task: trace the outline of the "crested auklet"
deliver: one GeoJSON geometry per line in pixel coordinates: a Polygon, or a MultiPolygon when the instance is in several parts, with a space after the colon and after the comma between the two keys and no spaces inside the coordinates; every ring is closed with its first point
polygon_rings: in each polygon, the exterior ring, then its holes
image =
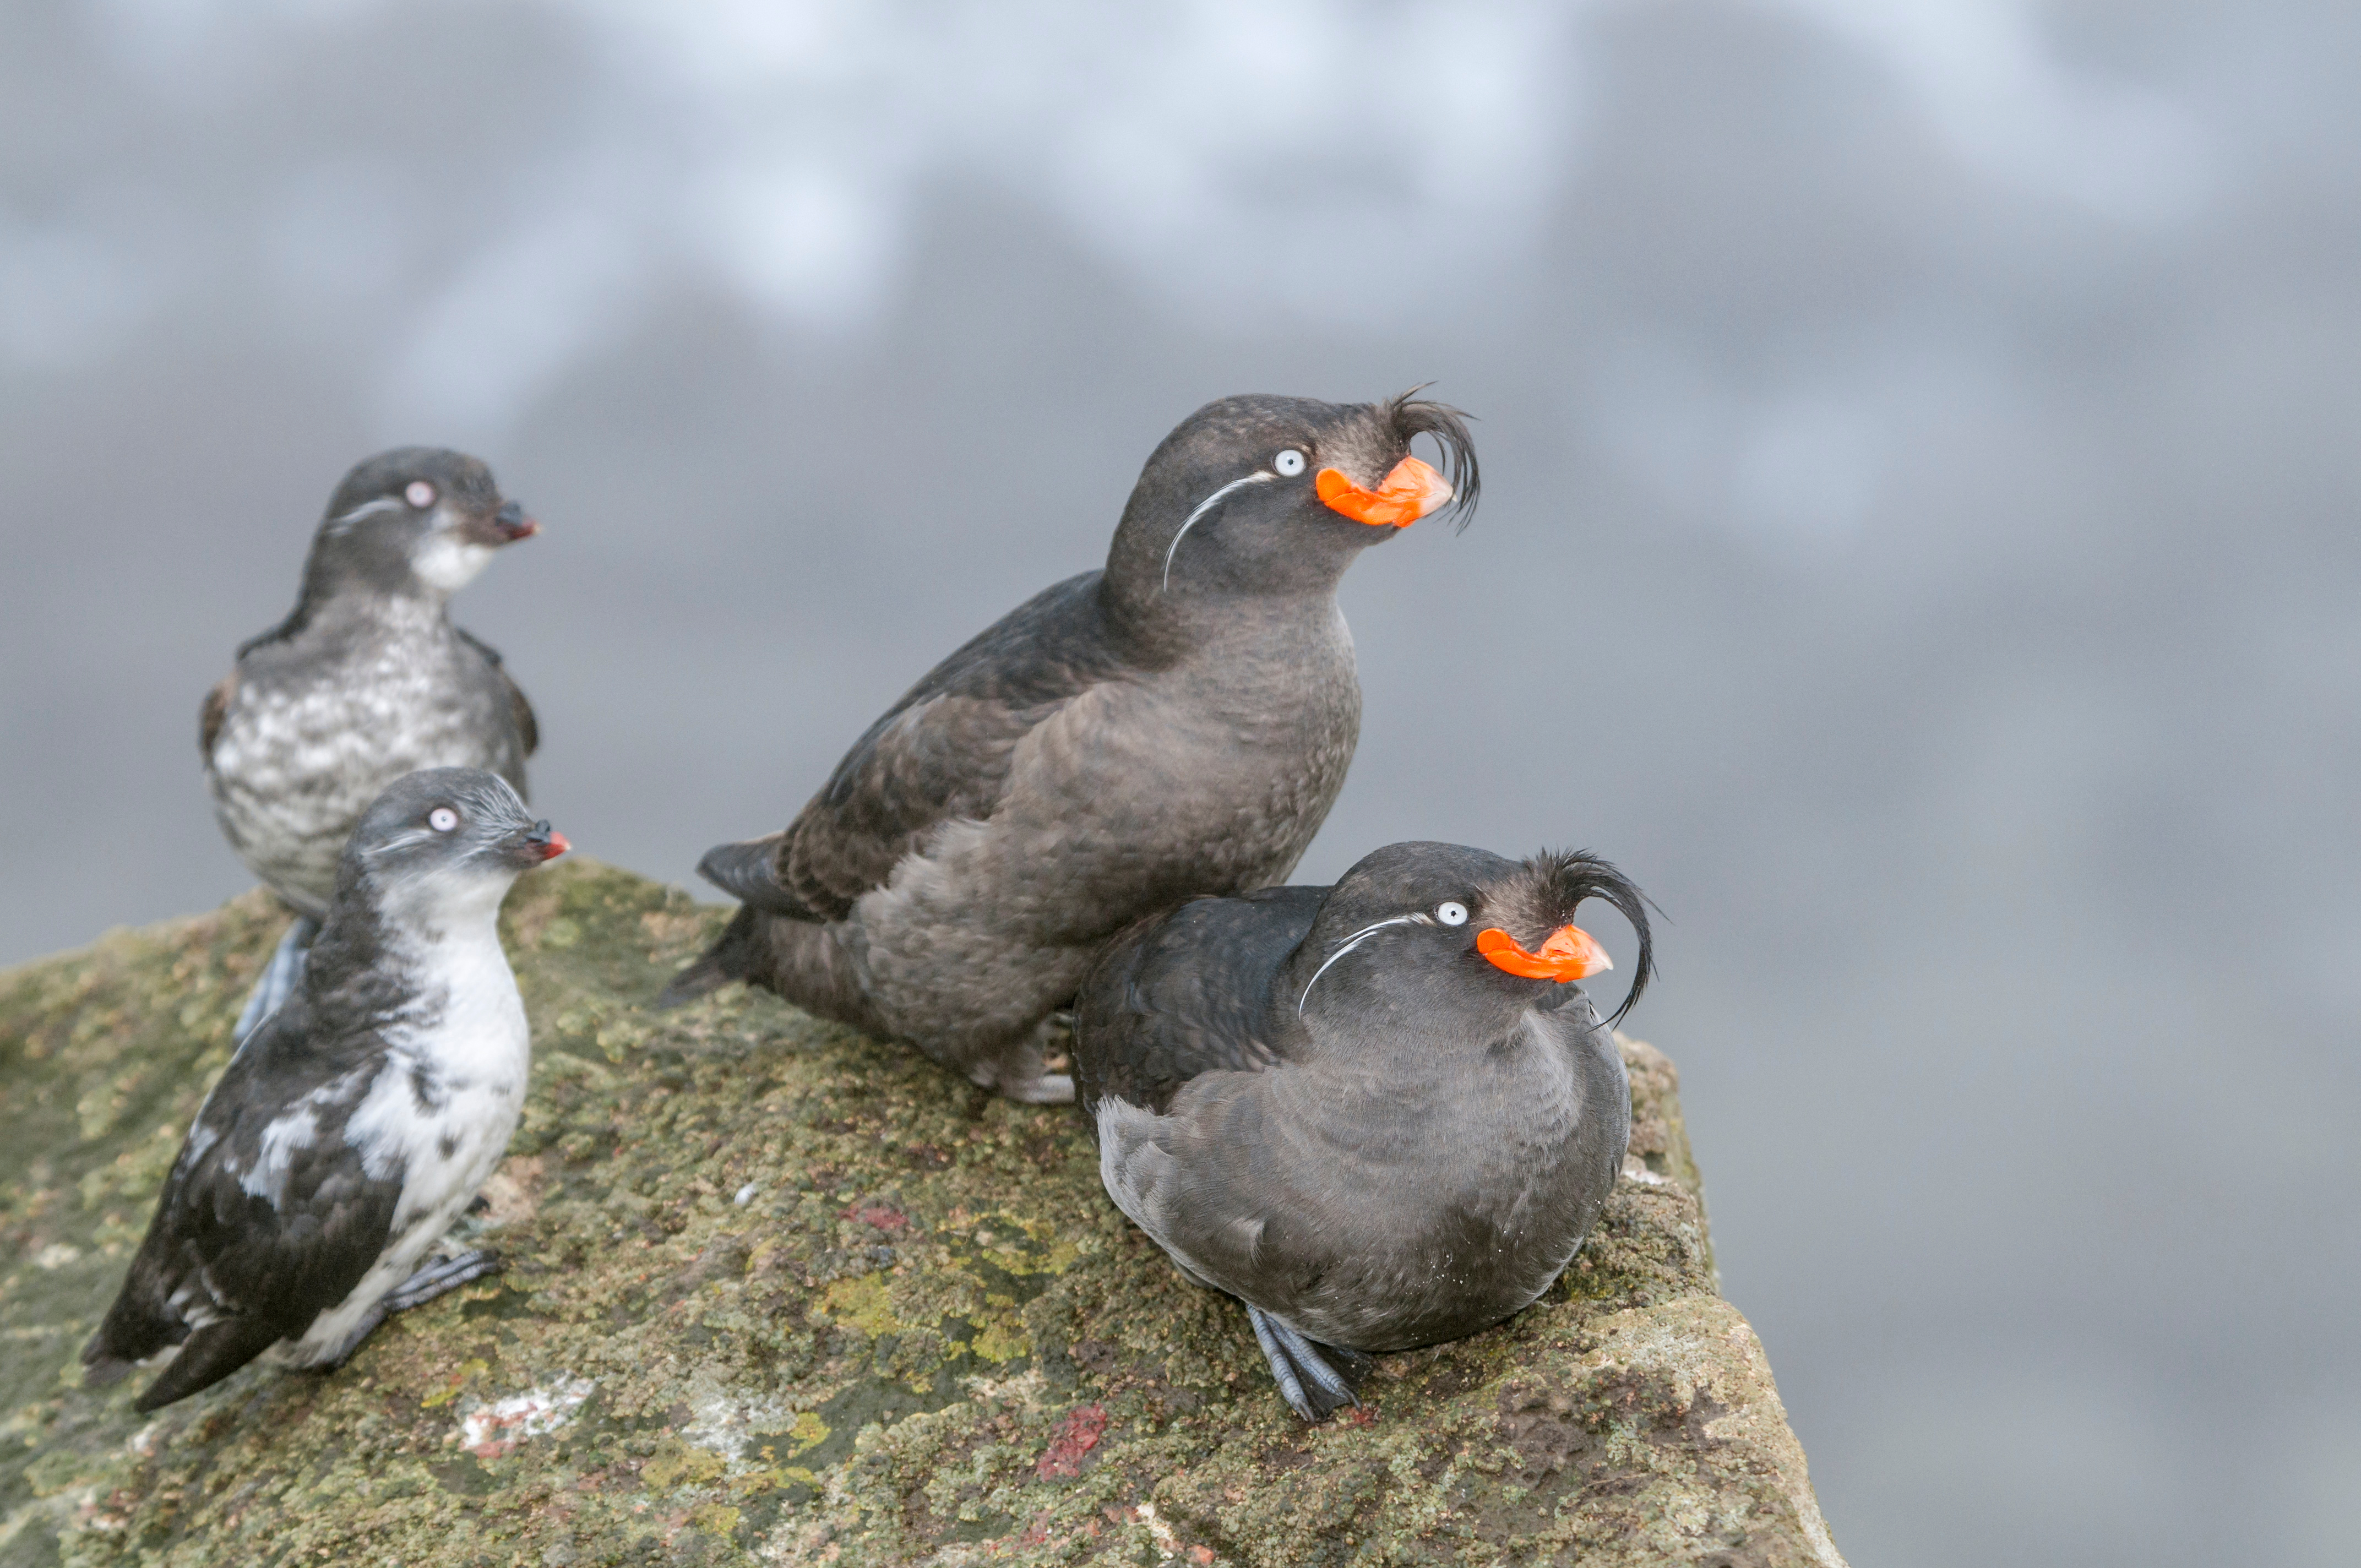
{"type": "Polygon", "coordinates": [[[349,838],[321,929],[293,992],[238,1048],[194,1120],[120,1293],[82,1354],[89,1382],[112,1383],[137,1363],[177,1348],[173,1361],[134,1403],[148,1411],[204,1388],[266,1352],[281,1365],[339,1365],[386,1315],[418,1304],[497,1267],[485,1254],[467,1252],[420,1271],[417,1266],[500,1162],[525,1097],[530,1051],[527,1018],[495,928],[501,900],[518,875],[569,848],[497,773],[451,767],[411,773],[382,792],[349,838]]]}
{"type": "Polygon", "coordinates": [[[1459,1338],[1509,1317],[1537,1298],[1569,1263],[1617,1179],[1630,1135],[1629,1083],[1610,1026],[1639,996],[1653,969],[1643,897],[1614,867],[1584,854],[1544,852],[1521,863],[1457,845],[1402,842],[1366,856],[1333,887],[1288,887],[1187,904],[1125,933],[1093,968],[1075,1008],[1075,1063],[1108,1194],[1193,1280],[1240,1298],[1286,1400],[1308,1420],[1351,1402],[1367,1355],[1459,1338]],[[1621,1009],[1604,1023],[1576,980],[1610,965],[1602,948],[1571,922],[1577,905],[1596,897],[1624,915],[1639,936],[1638,970],[1621,1009]]]}
{"type": "Polygon", "coordinates": [[[336,884],[339,856],[361,813],[393,781],[415,770],[448,766],[489,768],[526,794],[525,760],[538,744],[535,715],[495,650],[450,623],[446,601],[505,545],[533,535],[539,525],[500,493],[482,461],[450,450],[410,447],[383,452],[353,467],[336,489],[314,536],[295,609],[279,626],[238,647],[234,671],[208,693],[201,707],[200,745],[219,824],[239,857],[298,914],[250,997],[235,1031],[240,1039],[287,994],[336,884]]]}
{"type": "Polygon", "coordinates": [[[1471,440],[1458,411],[1407,395],[1367,405],[1243,395],[1206,404],[1169,434],[1148,461],[1115,533],[1105,566],[1049,587],[942,661],[870,728],[785,831],[708,851],[698,872],[745,905],[713,948],[675,979],[659,1002],[673,1004],[735,979],[767,988],[805,1009],[916,1047],[1005,1096],[1046,1103],[1072,1098],[1071,1079],[1043,1069],[1044,1024],[1071,999],[1101,945],[1141,915],[1195,894],[1246,892],[1285,876],[1312,839],[1340,789],[1356,742],[1361,704],[1350,635],[1334,597],[1340,577],[1364,549],[1453,500],[1465,518],[1479,484],[1471,440]],[[1421,435],[1438,443],[1444,473],[1411,455],[1421,435]]]}

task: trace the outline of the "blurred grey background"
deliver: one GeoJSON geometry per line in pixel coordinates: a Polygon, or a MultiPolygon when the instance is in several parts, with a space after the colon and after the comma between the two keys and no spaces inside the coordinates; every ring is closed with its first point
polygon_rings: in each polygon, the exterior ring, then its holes
{"type": "Polygon", "coordinates": [[[544,718],[535,797],[585,851],[682,882],[707,844],[783,824],[867,720],[943,652],[1048,581],[1096,564],[1139,463],[1202,400],[1246,389],[1365,400],[1423,380],[1477,415],[1486,501],[1468,532],[1413,528],[1346,580],[1368,705],[1356,768],[1301,875],[1323,881],[1393,839],[1590,845],[1630,867],[1667,909],[1663,983],[1634,1021],[1681,1062],[1727,1289],[1765,1340],[1838,1541],[1859,1565],[2353,1563],[2361,1532],[2361,1171],[2352,1135],[2361,1106],[2361,10],[2345,4],[1840,0],[1630,4],[774,5],[725,0],[477,5],[335,0],[9,0],[0,17],[0,526],[3,530],[0,962],[214,903],[247,883],[212,825],[194,751],[195,707],[236,643],[285,612],[311,527],[343,469],[377,446],[426,441],[477,450],[549,526],[459,598],[458,619],[505,650],[544,718]]]}

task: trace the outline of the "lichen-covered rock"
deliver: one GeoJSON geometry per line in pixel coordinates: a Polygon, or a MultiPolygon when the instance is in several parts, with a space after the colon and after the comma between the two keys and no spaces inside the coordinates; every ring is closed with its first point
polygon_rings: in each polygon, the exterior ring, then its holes
{"type": "Polygon", "coordinates": [[[190,1115],[230,1054],[230,1022],[281,923],[261,894],[0,976],[0,1563],[533,1564],[802,1563],[1323,1563],[1838,1564],[1757,1340],[1715,1290],[1704,1214],[1668,1061],[1633,1042],[1634,1161],[1577,1262],[1541,1304],[1468,1342],[1382,1359],[1361,1411],[1308,1429],[1284,1409],[1235,1303],[1188,1286],[1104,1198],[1079,1117],[992,1098],[925,1062],[754,995],[730,994],[662,1016],[641,1005],[724,914],[620,871],[568,862],[521,883],[504,924],[535,1032],[534,1080],[523,1125],[472,1227],[508,1257],[507,1273],[392,1321],[333,1376],[250,1369],[147,1420],[128,1409],[140,1378],[104,1391],[80,1387],[77,1352],[115,1288],[190,1115]]]}

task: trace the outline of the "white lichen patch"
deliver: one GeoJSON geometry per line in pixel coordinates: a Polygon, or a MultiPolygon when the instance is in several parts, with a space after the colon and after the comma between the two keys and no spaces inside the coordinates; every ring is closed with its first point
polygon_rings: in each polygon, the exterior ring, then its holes
{"type": "Polygon", "coordinates": [[[550,1387],[537,1386],[524,1393],[477,1407],[464,1414],[457,1436],[461,1446],[480,1459],[492,1459],[506,1453],[527,1439],[558,1430],[596,1387],[591,1380],[560,1377],[550,1387]]]}
{"type": "Polygon", "coordinates": [[[1015,1404],[1028,1409],[1038,1408],[1048,1383],[1045,1375],[1038,1366],[1011,1376],[996,1379],[983,1376],[972,1376],[966,1380],[972,1394],[977,1398],[1005,1404],[1015,1404]]]}
{"type": "Polygon", "coordinates": [[[479,1231],[492,1231],[533,1218],[538,1208],[537,1198],[544,1163],[539,1157],[514,1157],[507,1160],[483,1183],[478,1194],[485,1206],[476,1228],[479,1231]]]}
{"type": "Polygon", "coordinates": [[[1161,1558],[1169,1562],[1180,1554],[1182,1545],[1172,1527],[1159,1516],[1153,1502],[1143,1500],[1134,1509],[1135,1515],[1147,1528],[1161,1558]]]}
{"type": "Polygon", "coordinates": [[[1627,1156],[1620,1173],[1622,1178],[1643,1185],[1655,1186],[1670,1185],[1668,1179],[1651,1170],[1637,1157],[1627,1156]]]}
{"type": "Polygon", "coordinates": [[[741,1400],[715,1390],[693,1401],[691,1420],[678,1433],[685,1442],[716,1453],[734,1463],[740,1460],[755,1435],[790,1432],[796,1425],[797,1410],[775,1399],[741,1400]]]}

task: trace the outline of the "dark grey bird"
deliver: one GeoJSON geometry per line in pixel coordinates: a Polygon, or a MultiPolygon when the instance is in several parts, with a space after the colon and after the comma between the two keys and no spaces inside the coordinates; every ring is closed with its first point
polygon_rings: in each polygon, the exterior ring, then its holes
{"type": "Polygon", "coordinates": [[[289,993],[335,886],[339,857],[364,809],[392,782],[416,770],[449,766],[489,769],[526,794],[525,760],[538,745],[534,712],[494,650],[450,622],[446,601],[504,546],[536,533],[539,524],[501,494],[480,460],[442,448],[400,448],[359,463],[336,488],[314,536],[296,607],[280,625],[238,647],[234,671],[209,692],[201,708],[200,746],[219,825],[236,853],[298,914],[242,1013],[236,1033],[241,1039],[289,993]]]}
{"type": "Polygon", "coordinates": [[[1629,1083],[1611,1030],[1653,973],[1644,899],[1614,867],[1582,853],[1544,852],[1521,863],[1452,844],[1403,842],[1369,854],[1332,888],[1289,887],[1190,903],[1126,932],[1092,970],[1075,1009],[1075,1063],[1109,1195],[1191,1279],[1241,1299],[1283,1396],[1307,1420],[1352,1402],[1368,1355],[1459,1338],[1507,1318],[1536,1299],[1570,1262],[1617,1179],[1629,1141],[1629,1083]],[[1610,966],[1603,948],[1571,921],[1588,899],[1604,900],[1632,924],[1640,942],[1637,971],[1622,1008],[1604,1022],[1577,980],[1610,966]]]}
{"type": "Polygon", "coordinates": [[[1071,1079],[1044,1069],[1045,1024],[1070,1000],[1100,946],[1140,915],[1194,894],[1242,892],[1285,877],[1310,842],[1340,789],[1356,741],[1361,703],[1350,637],[1334,596],[1340,577],[1363,550],[1455,499],[1463,515],[1477,500],[1477,473],[1463,415],[1409,395],[1369,405],[1249,395],[1208,403],[1170,433],[1149,458],[1116,528],[1105,567],[1049,587],[939,663],[870,728],[785,831],[710,850],[698,871],[745,905],[715,946],[675,980],[660,1002],[674,1003],[739,979],[877,1036],[906,1042],[1012,1099],[1069,1101],[1071,1079]],[[1436,439],[1448,477],[1411,454],[1419,436],[1436,439]]]}
{"type": "Polygon", "coordinates": [[[383,1319],[491,1271],[496,1262],[472,1250],[421,1269],[420,1263],[496,1167],[520,1117],[531,1057],[526,1014],[495,928],[500,903],[518,875],[569,848],[498,774],[467,768],[412,773],[384,792],[361,818],[340,861],[335,892],[296,990],[240,1047],[196,1115],[122,1290],[82,1354],[91,1383],[112,1383],[138,1364],[174,1351],[170,1365],[135,1401],[148,1411],[214,1384],[260,1355],[299,1368],[339,1365],[383,1319]]]}

